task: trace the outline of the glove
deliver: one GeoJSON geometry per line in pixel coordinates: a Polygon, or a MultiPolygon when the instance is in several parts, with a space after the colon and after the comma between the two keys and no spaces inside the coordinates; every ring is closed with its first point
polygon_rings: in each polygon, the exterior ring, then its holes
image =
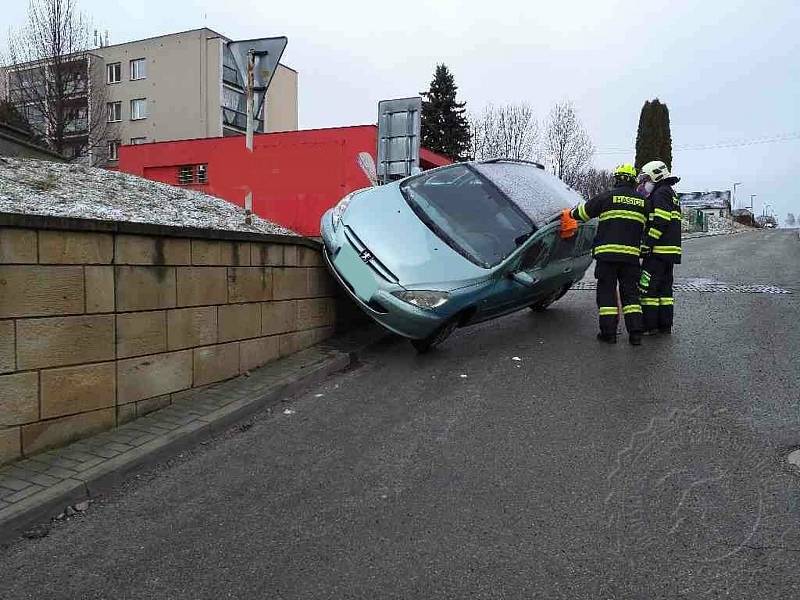
{"type": "Polygon", "coordinates": [[[563,209],[561,214],[560,231],[560,237],[563,239],[567,239],[573,237],[576,233],[578,229],[578,222],[571,215],[571,209],[563,209]]]}
{"type": "Polygon", "coordinates": [[[642,270],[640,275],[640,279],[638,285],[640,293],[644,293],[648,290],[650,285],[651,275],[648,271],[642,270]]]}

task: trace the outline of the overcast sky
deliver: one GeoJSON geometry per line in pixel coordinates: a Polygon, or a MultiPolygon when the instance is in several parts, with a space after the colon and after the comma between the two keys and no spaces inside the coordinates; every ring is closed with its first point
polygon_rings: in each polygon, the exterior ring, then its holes
{"type": "MultiPolygon", "coordinates": [[[[638,114],[645,99],[657,97],[668,104],[671,115],[675,173],[683,178],[678,191],[729,189],[738,180],[737,205],[756,193],[755,209],[758,214],[768,202],[782,220],[788,210],[800,214],[798,183],[789,177],[800,174],[800,140],[708,150],[678,150],[682,146],[708,145],[800,133],[800,1],[784,0],[634,2],[619,0],[557,0],[549,3],[523,0],[357,2],[346,0],[247,1],[243,0],[138,0],[134,2],[76,0],[98,29],[109,30],[112,44],[206,25],[233,39],[286,35],[290,41],[282,62],[299,71],[300,127],[310,128],[375,122],[378,100],[413,95],[427,88],[437,61],[449,65],[469,109],[479,111],[486,103],[529,102],[542,120],[553,103],[567,99],[573,101],[596,146],[595,165],[605,167],[633,159],[638,114]]],[[[7,27],[24,23],[28,0],[5,0],[0,45],[6,47],[7,27]]]]}

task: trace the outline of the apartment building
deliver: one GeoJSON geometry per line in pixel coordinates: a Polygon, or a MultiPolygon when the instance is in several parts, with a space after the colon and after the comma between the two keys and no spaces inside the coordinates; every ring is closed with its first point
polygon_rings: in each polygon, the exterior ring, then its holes
{"type": "Polygon", "coordinates": [[[14,68],[0,67],[0,96],[10,101],[29,124],[34,138],[49,142],[52,150],[69,159],[87,154],[91,145],[88,132],[103,129],[104,121],[101,114],[105,106],[98,103],[93,111],[91,98],[98,97],[96,92],[100,87],[91,87],[101,81],[103,66],[100,57],[89,52],[76,56],[64,57],[57,69],[52,65],[42,61],[27,64],[14,68]],[[56,69],[62,82],[59,87],[53,84],[56,79],[56,69]],[[60,113],[55,107],[57,101],[60,106],[60,113]]]}
{"type": "MultiPolygon", "coordinates": [[[[66,154],[90,153],[115,167],[120,145],[186,139],[207,138],[243,134],[246,128],[245,87],[246,67],[231,49],[236,42],[208,28],[194,30],[97,48],[90,51],[75,70],[88,82],[76,89],[83,90],[71,101],[75,106],[75,135],[66,154]],[[90,140],[88,129],[102,132],[102,140],[90,140]],[[103,127],[91,127],[98,120],[104,120],[103,127]]],[[[298,72],[279,63],[272,73],[265,99],[257,98],[258,111],[255,122],[256,132],[295,131],[298,125],[297,91],[298,72]]],[[[18,96],[13,89],[24,79],[11,76],[7,83],[12,102],[18,96]]],[[[36,67],[41,73],[37,80],[47,80],[46,70],[36,67]]]]}

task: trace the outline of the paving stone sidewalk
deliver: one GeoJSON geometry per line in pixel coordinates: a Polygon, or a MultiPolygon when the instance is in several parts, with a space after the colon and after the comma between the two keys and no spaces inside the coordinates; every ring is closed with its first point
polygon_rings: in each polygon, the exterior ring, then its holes
{"type": "Polygon", "coordinates": [[[68,505],[102,493],[120,481],[132,470],[172,454],[230,426],[237,421],[291,394],[297,393],[322,381],[326,376],[346,368],[351,362],[351,355],[336,348],[334,343],[306,350],[234,379],[197,390],[169,406],[117,428],[0,468],[0,544],[34,523],[56,515],[68,505]]]}

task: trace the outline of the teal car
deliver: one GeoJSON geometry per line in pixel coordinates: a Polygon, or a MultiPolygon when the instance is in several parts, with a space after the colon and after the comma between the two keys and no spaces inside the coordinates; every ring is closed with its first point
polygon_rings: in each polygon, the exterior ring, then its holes
{"type": "Polygon", "coordinates": [[[582,224],[574,237],[563,240],[559,234],[561,209],[574,207],[583,198],[538,164],[525,161],[497,159],[485,161],[453,164],[387,184],[352,192],[322,216],[321,227],[325,258],[331,272],[354,301],[374,320],[389,330],[409,339],[419,352],[425,352],[444,341],[455,328],[485,321],[525,308],[541,311],[564,295],[575,282],[580,280],[591,262],[591,250],[597,223],[582,224]]]}

